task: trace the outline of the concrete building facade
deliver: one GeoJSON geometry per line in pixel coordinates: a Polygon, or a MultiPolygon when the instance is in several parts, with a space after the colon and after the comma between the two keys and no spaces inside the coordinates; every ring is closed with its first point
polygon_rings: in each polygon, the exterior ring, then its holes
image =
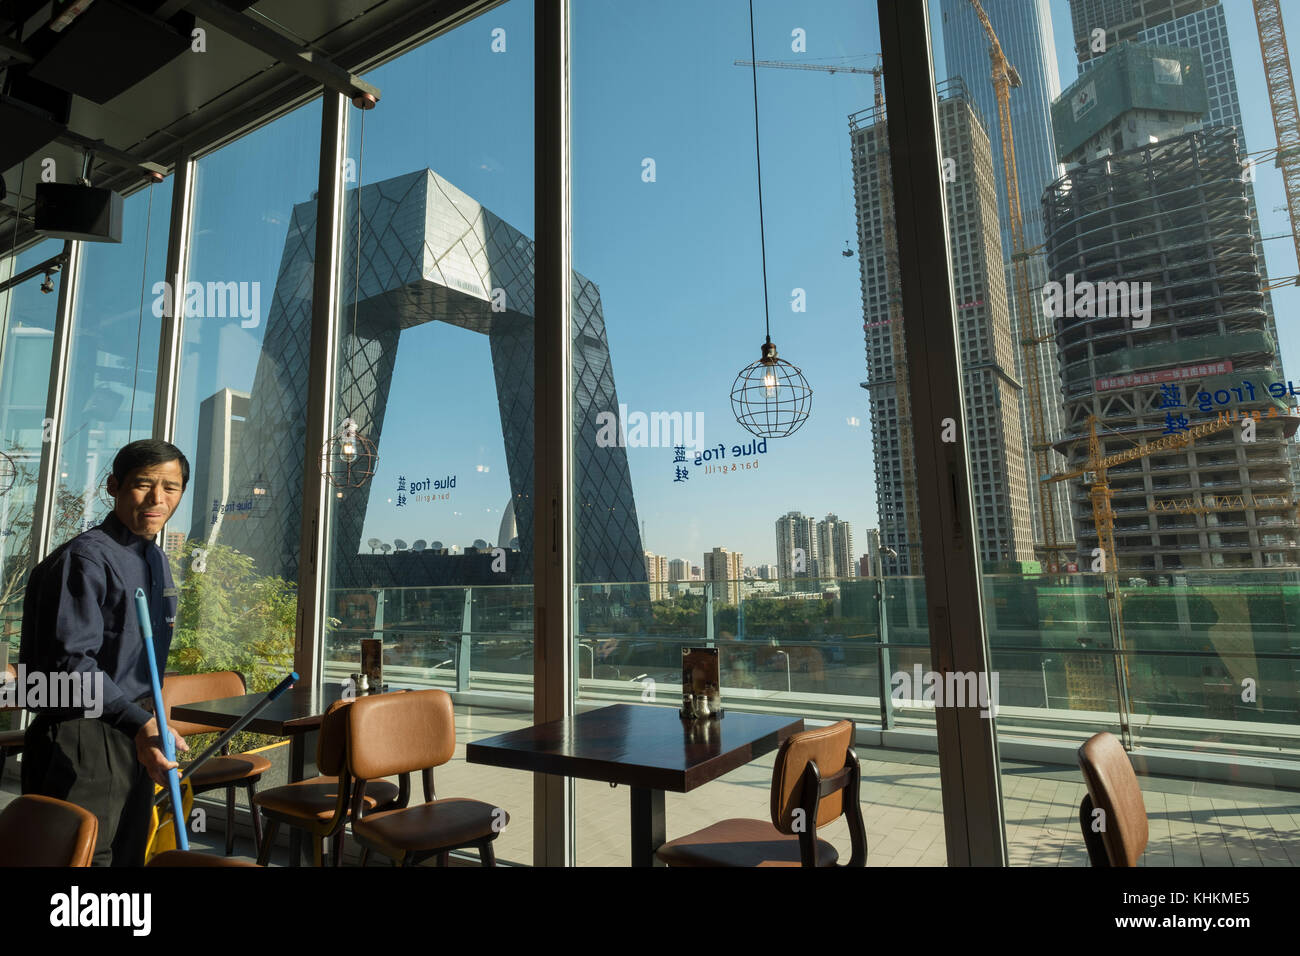
{"type": "MultiPolygon", "coordinates": [[[[1022,430],[1021,383],[1017,377],[998,224],[992,153],[988,133],[963,84],[954,80],[940,86],[939,120],[942,154],[955,162],[946,190],[951,254],[962,355],[967,428],[980,552],[983,561],[1032,561],[1034,556],[1029,484],[1026,472],[1027,444],[1022,430]]],[[[908,528],[903,503],[901,447],[889,312],[878,166],[886,123],[874,108],[849,118],[853,141],[868,378],[880,524],[880,543],[898,553],[884,559],[885,574],[920,574],[919,529],[908,528]]]]}

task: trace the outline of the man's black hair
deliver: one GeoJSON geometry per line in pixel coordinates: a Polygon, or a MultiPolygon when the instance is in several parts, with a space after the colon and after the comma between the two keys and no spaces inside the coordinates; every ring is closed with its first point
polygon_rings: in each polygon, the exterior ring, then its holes
{"type": "Polygon", "coordinates": [[[165,441],[150,438],[134,441],[120,449],[114,458],[112,472],[119,485],[123,484],[128,476],[138,469],[179,459],[182,478],[182,491],[187,487],[190,469],[187,457],[175,446],[165,441]]]}

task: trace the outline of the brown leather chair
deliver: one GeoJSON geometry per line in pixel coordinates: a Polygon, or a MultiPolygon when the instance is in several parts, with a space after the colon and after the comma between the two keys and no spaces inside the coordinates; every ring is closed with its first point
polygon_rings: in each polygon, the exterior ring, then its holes
{"type": "Polygon", "coordinates": [[[318,738],[316,764],[323,775],[256,793],[253,801],[265,816],[266,823],[257,863],[266,866],[280,823],[307,830],[313,836],[313,855],[315,866],[323,866],[324,840],[332,839],[333,866],[339,865],[343,846],[344,827],[355,803],[363,809],[383,810],[404,805],[409,796],[409,775],[403,776],[400,787],[384,780],[372,780],[361,786],[355,785],[346,760],[350,711],[354,705],[353,701],[342,700],[332,703],[323,718],[318,738]]]}
{"type": "Polygon", "coordinates": [[[847,866],[863,867],[867,858],[867,839],[860,806],[860,765],[853,749],[854,723],[844,720],[829,726],[792,735],[782,744],[774,763],[769,820],[728,819],[662,845],[656,856],[670,867],[828,867],[837,865],[838,854],[832,843],[816,838],[816,830],[844,815],[848,818],[852,851],[847,866]]]}
{"type": "Polygon", "coordinates": [[[169,850],[154,856],[145,866],[150,867],[257,867],[258,864],[242,860],[191,851],[169,850]]]}
{"type": "MultiPolygon", "coordinates": [[[[21,729],[0,731],[0,779],[2,779],[5,765],[8,757],[22,752],[25,738],[25,730],[21,729]]],[[[6,664],[6,670],[5,681],[12,681],[17,679],[17,671],[13,664],[6,664]]],[[[0,713],[15,712],[21,713],[21,708],[0,707],[0,713]]]]}
{"type": "MultiPolygon", "coordinates": [[[[273,766],[265,756],[252,753],[231,755],[229,743],[222,749],[222,755],[210,759],[189,777],[195,795],[223,788],[226,792],[226,836],[225,855],[230,856],[234,850],[236,787],[242,787],[246,792],[252,817],[255,845],[261,845],[261,822],[254,805],[257,782],[273,766]]],[[[163,693],[171,727],[184,737],[200,733],[220,732],[223,728],[171,718],[171,708],[186,704],[242,696],[248,693],[243,676],[233,670],[189,675],[170,674],[164,678],[163,693]]]]}
{"type": "Polygon", "coordinates": [[[98,834],[98,821],[94,815],[80,806],[55,798],[38,795],[25,795],[15,798],[0,814],[0,868],[24,866],[89,867],[95,851],[98,834]]]}
{"type": "Polygon", "coordinates": [[[1112,733],[1104,732],[1093,736],[1079,748],[1077,756],[1088,790],[1081,802],[1079,816],[1083,836],[1092,867],[1135,867],[1144,853],[1149,837],[1148,820],[1139,784],[1131,762],[1120,741],[1112,733]]]}
{"type": "Polygon", "coordinates": [[[358,698],[353,705],[348,730],[347,762],[349,773],[360,782],[397,774],[421,773],[425,802],[414,806],[369,813],[355,803],[351,827],[353,836],[362,847],[362,866],[373,849],[404,867],[436,855],[440,866],[447,866],[450,851],[471,846],[477,848],[483,866],[496,866],[492,843],[509,818],[505,811],[485,802],[463,798],[436,799],[432,769],[452,760],[456,742],[452,699],[441,689],[358,698]]]}

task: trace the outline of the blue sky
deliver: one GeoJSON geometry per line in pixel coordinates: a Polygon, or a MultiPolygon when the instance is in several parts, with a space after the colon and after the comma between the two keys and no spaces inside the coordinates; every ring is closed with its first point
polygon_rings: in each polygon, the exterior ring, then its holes
{"type": "MultiPolygon", "coordinates": [[[[640,4],[573,0],[574,267],[599,285],[619,399],[632,410],[701,413],[706,443],[733,445],[749,438],[732,417],[728,396],[736,372],[759,356],[763,319],[750,71],[732,64],[750,53],[745,2],[640,4]],[[656,181],[643,182],[643,159],[654,159],[656,181]]],[[[712,477],[692,466],[688,481],[675,482],[671,449],[628,449],[636,502],[648,550],[697,562],[714,545],[742,551],[747,565],[775,561],[774,520],[790,509],[852,521],[859,554],[877,517],[867,400],[858,262],[839,253],[855,234],[846,115],[871,105],[870,76],[760,69],[763,175],[772,335],[783,357],[801,367],[815,391],[811,418],[794,437],[771,441],[757,469],[712,477]],[[790,310],[794,289],[804,289],[806,312],[790,310]]],[[[369,75],[384,92],[379,108],[367,115],[363,156],[355,125],[351,142],[367,184],[429,166],[525,234],[533,235],[532,42],[530,7],[516,1],[369,75]],[[492,51],[496,29],[505,30],[505,52],[492,51]]],[[[477,334],[436,322],[403,333],[363,538],[421,538],[465,546],[478,537],[493,541],[510,492],[487,339],[477,334]],[[453,475],[458,483],[449,500],[395,507],[396,480],[453,475]]],[[[315,105],[204,161],[215,187],[195,221],[204,232],[200,277],[262,282],[263,311],[269,308],[289,214],[315,190],[315,105]]],[[[757,58],[870,66],[879,47],[874,3],[822,0],[794,6],[757,0],[757,58]],[[790,50],[794,28],[806,31],[806,53],[790,50]]],[[[230,320],[194,331],[182,421],[192,429],[198,401],[222,385],[249,389],[264,327],[247,330],[230,320]]],[[[1226,4],[1248,142],[1255,151],[1274,141],[1250,4],[1226,4]]],[[[1258,169],[1257,194],[1264,236],[1288,231],[1279,173],[1267,163],[1258,169]]],[[[1062,88],[1075,78],[1067,2],[1051,0],[1062,88]]],[[[1290,322],[1296,291],[1275,292],[1285,365],[1295,375],[1297,339],[1290,322]]],[[[1290,241],[1266,242],[1272,276],[1297,273],[1290,241]]],[[[937,77],[943,79],[941,37],[935,36],[937,77]]]]}

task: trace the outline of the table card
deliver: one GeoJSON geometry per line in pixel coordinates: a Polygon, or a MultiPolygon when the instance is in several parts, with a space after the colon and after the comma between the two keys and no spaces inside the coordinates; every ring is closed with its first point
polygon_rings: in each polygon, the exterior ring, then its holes
{"type": "Polygon", "coordinates": [[[683,648],[683,704],[680,712],[683,718],[696,719],[716,719],[723,716],[720,698],[720,669],[719,652],[717,648],[692,649],[683,648]]]}

